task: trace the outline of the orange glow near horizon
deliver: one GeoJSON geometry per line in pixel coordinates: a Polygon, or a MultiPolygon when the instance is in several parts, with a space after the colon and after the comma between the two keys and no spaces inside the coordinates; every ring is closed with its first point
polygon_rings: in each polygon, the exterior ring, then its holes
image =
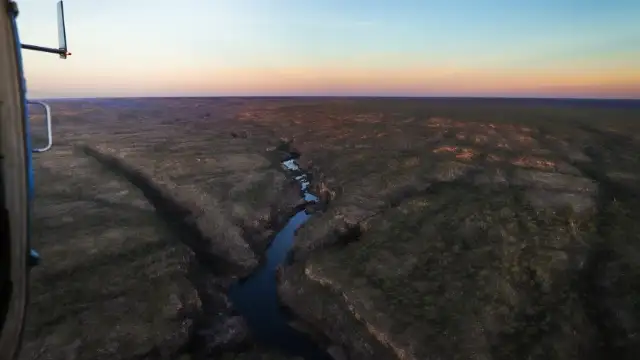
{"type": "Polygon", "coordinates": [[[412,68],[396,69],[332,67],[312,68],[221,68],[215,69],[185,68],[172,70],[159,68],[135,69],[102,76],[93,69],[78,69],[72,75],[61,73],[47,73],[39,74],[37,83],[30,84],[30,91],[37,97],[40,92],[45,93],[47,88],[55,87],[59,93],[74,96],[100,96],[92,90],[96,81],[100,82],[100,93],[110,90],[111,96],[135,96],[140,93],[156,96],[178,90],[186,94],[230,94],[234,95],[271,94],[376,94],[381,93],[411,95],[417,96],[441,93],[455,95],[473,94],[477,96],[506,93],[518,96],[536,95],[602,97],[640,98],[640,68],[624,68],[596,71],[587,71],[579,69],[521,70],[446,68],[412,68]]]}
{"type": "MultiPolygon", "coordinates": [[[[405,0],[383,1],[209,0],[184,0],[179,7],[167,0],[111,0],[106,8],[93,1],[68,0],[65,7],[69,50],[74,54],[65,61],[43,53],[23,52],[29,97],[182,96],[302,95],[453,96],[610,97],[640,99],[640,21],[640,2],[568,1],[540,0],[516,3],[504,0],[432,1],[405,0]]],[[[57,43],[55,6],[48,0],[22,1],[19,20],[20,36],[25,43],[47,45],[57,43]]]]}

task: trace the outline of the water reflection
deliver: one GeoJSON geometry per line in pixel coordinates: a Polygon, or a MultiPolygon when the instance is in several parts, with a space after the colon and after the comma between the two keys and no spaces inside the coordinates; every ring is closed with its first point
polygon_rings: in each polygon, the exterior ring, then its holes
{"type": "MultiPolygon", "coordinates": [[[[276,268],[283,263],[294,241],[294,232],[311,216],[304,211],[300,211],[291,218],[286,225],[276,236],[267,251],[265,262],[247,279],[232,286],[229,293],[229,297],[235,307],[246,320],[257,340],[267,345],[274,346],[292,355],[300,356],[310,360],[326,360],[331,358],[304,334],[295,330],[288,325],[289,318],[280,307],[277,295],[276,268]]],[[[294,178],[300,182],[305,201],[315,202],[319,199],[308,191],[309,183],[306,175],[299,175],[294,178]]],[[[284,161],[282,166],[289,171],[301,171],[294,160],[284,161]]]]}

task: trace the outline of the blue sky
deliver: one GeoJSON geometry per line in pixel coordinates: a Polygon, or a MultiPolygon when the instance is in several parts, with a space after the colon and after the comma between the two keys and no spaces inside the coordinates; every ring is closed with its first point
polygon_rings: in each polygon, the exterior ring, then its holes
{"type": "MultiPolygon", "coordinates": [[[[427,0],[314,0],[184,0],[179,2],[162,0],[65,0],[67,28],[71,57],[63,62],[53,55],[30,53],[24,55],[31,97],[73,96],[240,95],[280,94],[453,95],[640,97],[640,1],[548,0],[522,1],[490,0],[431,1],[427,0]]],[[[55,0],[18,0],[21,11],[19,23],[23,42],[43,45],[57,45],[55,0]]]]}

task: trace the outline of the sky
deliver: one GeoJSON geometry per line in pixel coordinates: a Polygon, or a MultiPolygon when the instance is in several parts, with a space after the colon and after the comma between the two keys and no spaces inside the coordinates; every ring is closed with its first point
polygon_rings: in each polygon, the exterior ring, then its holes
{"type": "MultiPolygon", "coordinates": [[[[640,0],[630,0],[245,0],[64,0],[70,58],[62,60],[56,55],[23,50],[29,97],[34,98],[76,97],[296,95],[453,96],[640,98],[640,0]]],[[[18,0],[20,11],[18,24],[22,41],[28,44],[57,47],[56,0],[18,0]]]]}

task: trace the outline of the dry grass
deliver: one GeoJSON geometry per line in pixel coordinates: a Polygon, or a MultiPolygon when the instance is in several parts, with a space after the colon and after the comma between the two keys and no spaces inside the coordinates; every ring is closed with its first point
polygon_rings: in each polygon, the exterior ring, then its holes
{"type": "Polygon", "coordinates": [[[184,268],[187,250],[156,216],[154,209],[145,198],[140,190],[106,170],[94,160],[82,156],[59,145],[54,151],[39,155],[36,161],[36,197],[33,220],[33,246],[43,255],[43,263],[32,271],[31,301],[21,359],[65,359],[132,358],[162,346],[167,348],[157,350],[168,354],[177,351],[187,338],[189,322],[187,315],[196,309],[197,301],[194,290],[186,279],[184,268]]]}
{"type": "MultiPolygon", "coordinates": [[[[632,285],[638,278],[638,242],[634,219],[640,215],[636,179],[639,175],[638,108],[618,108],[589,104],[499,100],[323,99],[131,99],[114,105],[108,102],[60,103],[54,109],[66,114],[55,119],[69,144],[105,145],[156,182],[165,178],[178,189],[195,189],[214,199],[231,225],[272,216],[271,205],[288,184],[264,153],[276,136],[289,137],[314,175],[316,191],[326,194],[331,201],[327,212],[316,216],[298,234],[295,259],[307,258],[325,279],[349,296],[328,290],[304,276],[304,265],[296,264],[283,278],[299,278],[288,297],[307,309],[296,309],[343,345],[382,351],[374,342],[384,338],[402,356],[456,358],[596,358],[604,353],[630,359],[640,348],[632,335],[640,331],[638,296],[632,285]],[[250,133],[247,139],[229,136],[232,131],[250,133]],[[280,189],[264,195],[265,189],[280,189]]],[[[160,279],[179,278],[179,267],[175,267],[171,239],[156,240],[155,219],[134,216],[121,209],[92,210],[102,193],[110,199],[127,189],[131,195],[137,190],[93,166],[89,159],[75,159],[69,147],[39,161],[39,189],[47,183],[59,183],[52,194],[40,189],[40,231],[35,237],[47,265],[65,267],[67,257],[89,265],[60,277],[55,287],[44,266],[34,278],[34,307],[27,335],[27,354],[36,354],[48,344],[52,359],[70,353],[87,358],[99,349],[129,349],[123,334],[131,333],[125,325],[115,341],[105,335],[137,308],[123,305],[151,301],[135,286],[163,268],[160,279]],[[153,251],[131,252],[126,265],[93,265],[108,254],[138,243],[151,244],[162,261],[152,265],[153,251]],[[113,288],[132,300],[106,302],[114,315],[103,320],[97,300],[104,293],[93,278],[114,279],[113,288]],[[95,339],[71,324],[96,324],[95,339]],[[55,193],[82,194],[88,199],[60,201],[55,193]],[[49,313],[63,314],[64,324],[53,326],[49,313]],[[71,209],[60,204],[76,203],[77,215],[58,215],[71,209]],[[136,231],[144,241],[113,229],[132,229],[136,231]],[[51,302],[57,286],[69,291],[51,302]],[[117,219],[119,226],[95,219],[117,219]],[[57,231],[57,241],[44,241],[57,231]],[[79,303],[82,310],[67,310],[79,303]],[[46,173],[47,166],[59,177],[46,173]]],[[[136,328],[143,329],[156,321],[141,310],[136,328]]],[[[170,287],[154,286],[162,300],[170,287]]],[[[140,343],[151,344],[159,338],[143,339],[140,343]]],[[[298,199],[295,191],[284,203],[298,199]]],[[[125,203],[137,204],[133,194],[125,203]]],[[[154,300],[159,310],[165,301],[154,300]]]]}
{"type": "Polygon", "coordinates": [[[637,215],[638,185],[606,174],[620,170],[640,176],[639,145],[634,137],[606,131],[599,119],[608,118],[608,125],[636,134],[640,108],[619,109],[591,104],[534,103],[494,100],[363,100],[341,105],[327,101],[305,106],[307,117],[302,128],[286,120],[301,108],[284,104],[280,110],[266,110],[258,121],[283,130],[324,175],[326,187],[338,191],[328,212],[311,220],[299,233],[295,258],[308,260],[322,275],[324,285],[337,288],[349,298],[320,291],[314,279],[300,280],[300,268],[293,267],[283,280],[307,288],[307,294],[290,292],[289,304],[331,335],[340,324],[351,324],[333,337],[364,357],[359,351],[367,333],[379,342],[380,336],[417,358],[435,357],[448,358],[596,358],[607,353],[630,359],[639,347],[633,335],[640,327],[640,314],[630,301],[639,294],[627,286],[640,264],[620,252],[637,253],[637,233],[628,222],[637,215]],[[385,121],[365,126],[353,119],[379,108],[385,121]],[[362,224],[358,239],[345,237],[345,224],[362,224]],[[615,200],[626,211],[613,215],[607,210],[615,200]],[[613,275],[613,269],[626,266],[633,270],[624,275],[613,275]],[[334,312],[336,319],[320,319],[313,313],[334,312]],[[346,320],[354,310],[358,315],[360,326],[346,320]],[[420,159],[416,166],[398,166],[416,157],[420,159]],[[311,297],[330,296],[319,305],[311,297]],[[313,311],[292,303],[316,305],[313,311]],[[330,149],[348,143],[338,152],[330,149]],[[612,235],[611,228],[624,235],[612,235]]]}
{"type": "MultiPolygon", "coordinates": [[[[228,121],[238,108],[232,100],[216,104],[194,99],[52,101],[54,116],[54,149],[34,156],[36,187],[33,222],[33,247],[41,253],[44,262],[33,270],[31,302],[21,359],[103,359],[178,358],[189,340],[193,319],[203,322],[199,296],[212,290],[197,288],[208,283],[218,284],[214,292],[219,292],[237,276],[245,275],[254,268],[272,233],[298,202],[299,195],[265,151],[274,138],[272,133],[258,127],[252,128],[249,137],[233,138],[230,133],[248,130],[228,121]],[[193,273],[191,247],[206,260],[209,273],[193,273]],[[207,278],[192,283],[194,276],[207,278]]],[[[33,113],[32,126],[37,141],[42,141],[43,124],[41,115],[33,113]]],[[[223,314],[229,310],[219,303],[203,304],[206,310],[223,314]]],[[[224,293],[204,298],[222,298],[224,293]]]]}

